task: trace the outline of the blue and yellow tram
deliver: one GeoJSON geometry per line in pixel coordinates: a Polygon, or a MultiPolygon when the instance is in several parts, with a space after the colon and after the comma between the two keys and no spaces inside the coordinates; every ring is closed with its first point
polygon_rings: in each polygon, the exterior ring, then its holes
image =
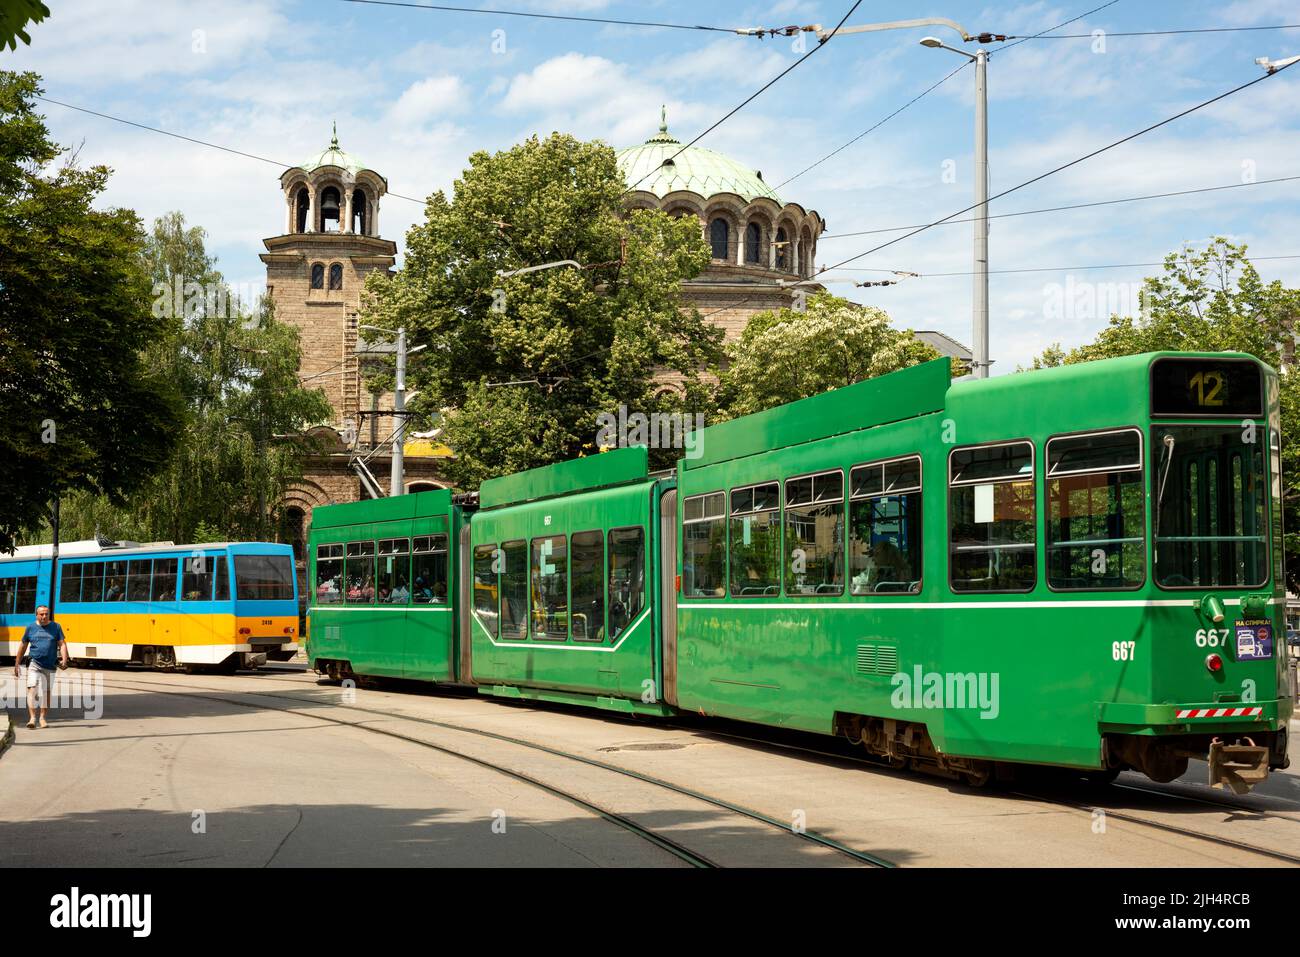
{"type": "Polygon", "coordinates": [[[6,656],[16,656],[24,627],[32,621],[37,605],[52,603],[75,662],[134,662],[156,667],[249,667],[271,660],[290,660],[298,650],[297,586],[291,546],[267,543],[107,545],[91,541],[62,544],[51,589],[51,545],[20,547],[13,556],[0,557],[0,636],[6,656]]]}

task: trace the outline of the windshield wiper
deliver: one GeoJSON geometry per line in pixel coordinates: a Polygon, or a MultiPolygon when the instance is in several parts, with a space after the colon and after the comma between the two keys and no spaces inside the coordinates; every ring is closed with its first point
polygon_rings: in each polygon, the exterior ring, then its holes
{"type": "Polygon", "coordinates": [[[1153,535],[1159,536],[1161,510],[1167,481],[1172,464],[1175,445],[1175,437],[1167,432],[1162,438],[1163,447],[1162,452],[1162,469],[1160,475],[1157,496],[1157,505],[1153,527],[1153,535]]]}

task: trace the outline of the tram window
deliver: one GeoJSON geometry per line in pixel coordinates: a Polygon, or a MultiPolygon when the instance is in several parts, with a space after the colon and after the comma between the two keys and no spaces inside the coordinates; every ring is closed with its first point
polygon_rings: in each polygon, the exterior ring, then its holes
{"type": "Polygon", "coordinates": [[[83,567],[82,579],[81,602],[99,602],[103,600],[104,562],[97,561],[85,563],[83,567]]]}
{"type": "Polygon", "coordinates": [[[84,565],[80,564],[63,564],[60,566],[61,582],[59,596],[59,601],[65,603],[75,603],[81,600],[81,583],[84,565]]]}
{"type": "Polygon", "coordinates": [[[292,556],[288,555],[265,554],[255,555],[234,555],[234,565],[236,596],[237,600],[274,601],[294,601],[295,575],[292,556]]]}
{"type": "Polygon", "coordinates": [[[1166,588],[1260,587],[1268,581],[1269,569],[1266,469],[1263,441],[1255,441],[1238,425],[1212,426],[1187,425],[1154,427],[1149,445],[1153,449],[1150,494],[1156,504],[1152,524],[1155,531],[1154,568],[1157,584],[1166,588]]]}
{"type": "Polygon", "coordinates": [[[105,587],[103,599],[106,602],[117,602],[126,600],[126,579],[128,562],[124,560],[106,562],[105,579],[105,587]]]}
{"type": "Polygon", "coordinates": [[[181,596],[183,601],[211,601],[215,566],[214,556],[186,556],[182,561],[182,581],[181,596]]]}
{"type": "Polygon", "coordinates": [[[150,597],[151,582],[152,560],[146,559],[142,560],[129,560],[127,574],[127,601],[136,602],[148,602],[150,597]]]}
{"type": "Polygon", "coordinates": [[[849,553],[850,593],[856,595],[883,593],[919,594],[922,563],[921,484],[920,457],[912,456],[903,459],[854,467],[850,473],[851,498],[849,509],[849,553]]]}
{"type": "Polygon", "coordinates": [[[843,593],[844,575],[844,526],[843,473],[838,470],[786,481],[785,531],[788,565],[787,594],[793,596],[838,595],[843,593]]]}
{"type": "Polygon", "coordinates": [[[730,542],[730,592],[732,597],[759,597],[778,595],[781,582],[781,556],[780,492],[778,483],[773,482],[731,490],[730,542]]]}
{"type": "Polygon", "coordinates": [[[34,615],[37,605],[37,576],[21,576],[16,579],[16,596],[15,613],[19,615],[34,615]]]}
{"type": "Polygon", "coordinates": [[[949,458],[950,479],[949,502],[950,581],[953,591],[976,592],[1008,592],[1032,590],[1036,575],[1035,498],[1033,476],[1033,445],[1027,441],[953,450],[949,458]]]}
{"type": "Polygon", "coordinates": [[[152,591],[152,601],[159,602],[169,602],[176,601],[177,559],[172,558],[154,560],[154,569],[152,591]]]}
{"type": "Polygon", "coordinates": [[[345,552],[344,596],[346,604],[373,604],[375,599],[375,543],[371,541],[346,543],[345,552]]]}
{"type": "Polygon", "coordinates": [[[410,576],[411,560],[411,540],[406,538],[383,540],[378,543],[378,571],[376,600],[380,604],[409,604],[411,597],[411,580],[410,576]]]}
{"type": "Polygon", "coordinates": [[[224,553],[216,556],[216,572],[214,584],[214,601],[230,601],[230,585],[228,557],[224,553]]]}
{"type": "Polygon", "coordinates": [[[340,543],[318,545],[316,555],[316,603],[321,605],[341,603],[343,598],[343,568],[344,546],[340,543]]]}
{"type": "Polygon", "coordinates": [[[1145,554],[1141,438],[1137,429],[1052,438],[1047,442],[1047,567],[1049,587],[1060,590],[1124,589],[1140,587],[1145,578],[1145,554]]]}
{"type": "Polygon", "coordinates": [[[416,537],[413,541],[413,555],[411,600],[417,604],[443,604],[447,603],[448,587],[448,537],[444,534],[416,537]]]}
{"type": "Polygon", "coordinates": [[[529,555],[527,542],[523,540],[505,542],[498,557],[502,587],[501,610],[501,632],[503,637],[521,639],[527,638],[529,615],[529,555]]]}
{"type": "Polygon", "coordinates": [[[0,615],[6,615],[13,614],[15,607],[16,585],[16,579],[12,578],[0,578],[0,615]]]}
{"type": "Polygon", "coordinates": [[[567,541],[563,535],[532,539],[531,589],[532,595],[532,635],[537,638],[552,640],[565,640],[568,635],[568,566],[567,541]]]}
{"type": "Polygon", "coordinates": [[[498,634],[498,580],[496,560],[497,547],[494,543],[475,547],[473,554],[473,604],[475,617],[491,637],[496,638],[498,634]]]}
{"type": "Polygon", "coordinates": [[[644,607],[646,571],[645,566],[644,529],[638,526],[611,530],[608,534],[608,597],[610,637],[617,638],[628,625],[638,617],[644,607]]]}
{"type": "Polygon", "coordinates": [[[725,492],[716,492],[684,499],[683,556],[683,594],[690,597],[722,597],[725,593],[724,571],[726,564],[725,492]]]}
{"type": "Polygon", "coordinates": [[[603,641],[605,632],[604,573],[603,534],[598,530],[574,533],[571,537],[572,567],[572,632],[574,640],[603,641]]]}

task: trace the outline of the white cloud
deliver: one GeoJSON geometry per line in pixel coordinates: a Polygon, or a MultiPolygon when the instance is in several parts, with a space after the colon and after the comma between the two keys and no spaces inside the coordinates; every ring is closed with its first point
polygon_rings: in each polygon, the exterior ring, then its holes
{"type": "Polygon", "coordinates": [[[436,76],[419,81],[408,87],[388,111],[388,121],[399,126],[420,126],[435,116],[456,112],[464,108],[468,92],[457,76],[436,76]]]}

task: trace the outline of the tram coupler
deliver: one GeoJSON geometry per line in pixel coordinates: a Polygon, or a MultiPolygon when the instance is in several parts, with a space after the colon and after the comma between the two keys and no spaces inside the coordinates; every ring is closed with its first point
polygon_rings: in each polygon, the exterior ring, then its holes
{"type": "Polygon", "coordinates": [[[1244,795],[1267,777],[1269,766],[1269,748],[1256,745],[1251,738],[1238,739],[1234,744],[1227,744],[1221,739],[1216,737],[1211,742],[1208,753],[1209,781],[1211,786],[1223,784],[1235,794],[1244,795]]]}

